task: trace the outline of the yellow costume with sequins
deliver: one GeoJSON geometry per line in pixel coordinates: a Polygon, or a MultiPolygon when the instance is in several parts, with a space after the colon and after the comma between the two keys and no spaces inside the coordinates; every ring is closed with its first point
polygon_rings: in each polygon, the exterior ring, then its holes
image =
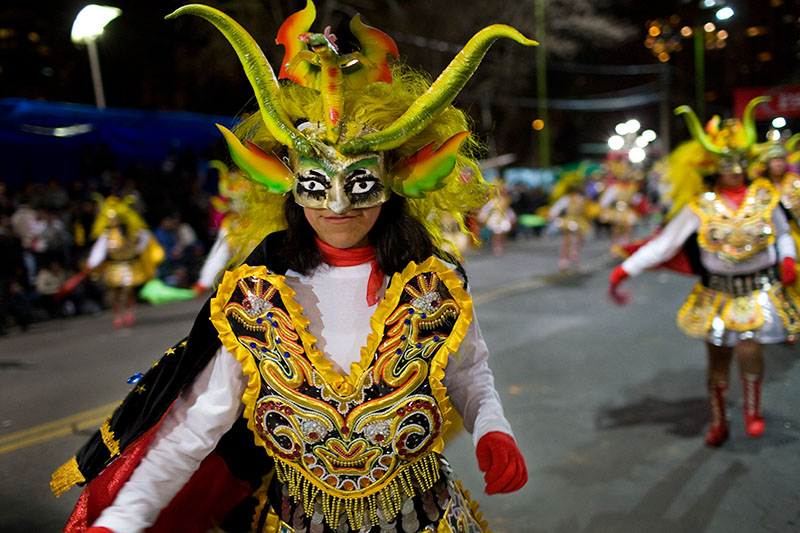
{"type": "MultiPolygon", "coordinates": [[[[420,507],[439,532],[484,531],[485,527],[468,496],[454,480],[445,460],[440,456],[451,407],[442,381],[449,354],[456,352],[472,319],[472,302],[458,277],[435,257],[420,266],[413,263],[393,277],[389,290],[372,317],[372,331],[361,350],[361,361],[352,365],[350,374],[340,374],[315,346],[317,340],[305,330],[309,322],[282,276],[270,273],[265,267],[243,266],[226,274],[211,305],[211,319],[225,347],[236,357],[249,381],[243,399],[248,424],[256,441],[275,461],[275,477],[268,482],[284,486],[283,521],[294,515],[297,507],[312,527],[323,523],[334,529],[345,519],[353,531],[399,520],[407,531],[422,531],[414,507],[420,507]]],[[[272,525],[265,531],[293,531],[265,505],[254,522],[272,525]]],[[[262,489],[266,503],[268,493],[280,493],[266,484],[262,489]]]]}
{"type": "MultiPolygon", "coordinates": [[[[764,304],[770,303],[788,334],[800,333],[800,296],[790,288],[782,286],[774,269],[768,269],[753,275],[736,277],[708,274],[706,282],[697,284],[678,314],[677,325],[690,337],[707,338],[713,330],[725,330],[742,332],[758,330],[765,324],[764,304]]],[[[734,213],[715,191],[704,193],[690,203],[690,208],[701,220],[698,232],[698,243],[701,249],[732,265],[743,263],[775,243],[776,232],[771,220],[772,214],[779,204],[778,194],[767,180],[759,179],[752,183],[740,208],[734,213]]]]}

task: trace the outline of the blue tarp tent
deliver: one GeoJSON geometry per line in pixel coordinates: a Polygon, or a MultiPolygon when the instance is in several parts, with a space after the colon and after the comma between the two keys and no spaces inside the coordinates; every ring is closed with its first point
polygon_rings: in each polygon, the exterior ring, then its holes
{"type": "Polygon", "coordinates": [[[222,139],[215,122],[230,128],[235,121],[234,117],[206,115],[183,112],[149,111],[107,108],[102,110],[86,105],[38,101],[15,98],[0,99],[0,180],[12,186],[19,186],[30,181],[43,181],[53,178],[67,182],[80,177],[81,166],[80,162],[81,152],[88,146],[107,145],[113,155],[119,169],[123,170],[133,164],[157,167],[165,160],[173,149],[190,149],[197,153],[202,152],[222,139]]]}

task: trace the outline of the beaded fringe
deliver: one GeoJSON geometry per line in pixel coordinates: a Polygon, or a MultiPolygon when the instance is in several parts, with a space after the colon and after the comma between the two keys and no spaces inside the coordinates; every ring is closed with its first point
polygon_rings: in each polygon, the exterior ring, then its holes
{"type": "Polygon", "coordinates": [[[379,524],[378,507],[382,509],[386,521],[390,522],[400,513],[404,493],[408,498],[429,491],[439,479],[439,464],[436,454],[430,454],[398,471],[390,482],[377,492],[362,497],[345,497],[324,492],[312,483],[298,470],[280,461],[276,461],[276,471],[279,481],[287,485],[289,496],[303,504],[306,515],[312,515],[314,511],[314,504],[320,494],[325,523],[335,529],[339,522],[339,517],[342,512],[346,513],[351,529],[357,530],[362,527],[366,515],[373,526],[379,524]]]}
{"type": "Polygon", "coordinates": [[[75,484],[85,482],[85,478],[81,473],[78,466],[76,457],[73,457],[56,470],[51,477],[50,488],[55,497],[59,497],[75,484]]]}

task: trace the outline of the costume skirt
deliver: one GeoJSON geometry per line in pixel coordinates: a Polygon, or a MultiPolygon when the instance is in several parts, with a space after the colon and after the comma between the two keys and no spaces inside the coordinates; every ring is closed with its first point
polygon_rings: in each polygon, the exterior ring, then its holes
{"type": "Polygon", "coordinates": [[[634,226],[639,220],[639,215],[632,207],[622,202],[617,202],[616,204],[602,210],[601,211],[598,218],[601,222],[615,226],[634,226]]]}
{"type": "Polygon", "coordinates": [[[754,340],[763,344],[777,343],[797,336],[800,332],[800,296],[790,287],[786,287],[776,280],[772,269],[753,274],[741,276],[719,276],[711,275],[705,284],[700,283],[696,285],[677,315],[677,325],[687,336],[703,339],[716,346],[733,346],[742,340],[754,340]]]}
{"type": "Polygon", "coordinates": [[[112,261],[103,271],[103,280],[107,287],[129,287],[138,286],[144,284],[148,279],[141,261],[137,259],[132,260],[112,261]]]}
{"type": "Polygon", "coordinates": [[[557,217],[554,221],[555,227],[562,231],[575,234],[586,235],[591,230],[591,226],[587,218],[583,217],[567,216],[562,217],[557,217]]]}

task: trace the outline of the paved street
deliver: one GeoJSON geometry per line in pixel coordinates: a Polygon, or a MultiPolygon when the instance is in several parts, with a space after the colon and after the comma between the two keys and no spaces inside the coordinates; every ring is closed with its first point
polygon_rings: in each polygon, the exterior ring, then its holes
{"type": "MultiPolygon", "coordinates": [[[[496,532],[783,532],[800,530],[800,346],[768,346],[764,400],[768,431],[761,440],[747,440],[743,429],[738,378],[731,379],[732,439],[720,450],[707,449],[701,441],[707,419],[704,385],[704,353],[702,343],[683,337],[674,326],[674,317],[694,280],[666,273],[647,273],[626,283],[635,296],[629,307],[617,308],[606,299],[606,280],[613,263],[607,255],[608,241],[589,242],[580,268],[559,274],[557,267],[557,240],[510,242],[503,257],[496,258],[486,249],[468,255],[467,269],[481,327],[493,355],[492,365],[506,411],[528,464],[530,479],[526,487],[513,495],[485,496],[468,434],[453,440],[446,452],[465,485],[480,502],[484,516],[496,532]]],[[[68,459],[130,387],[124,380],[134,373],[148,368],[164,349],[187,332],[199,303],[186,302],[157,308],[139,306],[139,322],[130,330],[113,331],[109,313],[39,324],[26,334],[14,333],[0,340],[0,531],[11,533],[59,531],[79,493],[77,488],[57,500],[48,493],[49,474],[68,459]]]]}

